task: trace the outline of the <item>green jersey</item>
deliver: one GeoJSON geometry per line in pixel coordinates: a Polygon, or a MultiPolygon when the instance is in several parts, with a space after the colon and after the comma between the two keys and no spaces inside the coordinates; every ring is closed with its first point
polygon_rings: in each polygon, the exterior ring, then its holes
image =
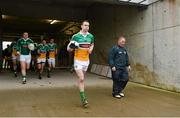
{"type": "Polygon", "coordinates": [[[14,50],[18,50],[18,45],[16,44],[14,44],[12,48],[14,50]]]}
{"type": "Polygon", "coordinates": [[[37,50],[39,54],[39,58],[43,59],[46,58],[46,55],[49,50],[49,49],[48,45],[40,44],[39,44],[37,48],[37,50]]]}
{"type": "Polygon", "coordinates": [[[26,39],[22,38],[18,40],[18,51],[20,51],[21,55],[29,55],[30,53],[30,49],[28,47],[29,44],[34,42],[29,38],[26,39]]]}
{"type": "Polygon", "coordinates": [[[54,43],[50,43],[48,44],[49,50],[49,58],[55,58],[57,47],[58,46],[54,43]]]}
{"type": "Polygon", "coordinates": [[[11,44],[12,50],[18,50],[18,46],[17,43],[14,42],[11,44]]]}
{"type": "Polygon", "coordinates": [[[88,51],[92,43],[94,43],[94,36],[92,34],[88,33],[85,35],[84,35],[80,32],[74,35],[73,36],[71,40],[76,41],[78,44],[79,42],[79,48],[75,50],[75,53],[74,58],[77,60],[84,61],[88,61],[89,59],[89,53],[88,51]]]}
{"type": "Polygon", "coordinates": [[[89,43],[87,44],[91,43],[90,44],[93,43],[94,43],[94,37],[91,33],[87,33],[87,35],[83,35],[80,31],[79,33],[73,35],[71,40],[78,42],[80,44],[82,44],[86,43],[84,44],[89,43]]]}

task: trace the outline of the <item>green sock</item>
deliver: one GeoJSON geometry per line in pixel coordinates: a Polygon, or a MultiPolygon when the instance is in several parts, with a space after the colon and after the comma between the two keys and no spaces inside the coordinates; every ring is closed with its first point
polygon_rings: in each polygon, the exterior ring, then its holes
{"type": "Polygon", "coordinates": [[[84,101],[86,98],[87,100],[87,98],[84,91],[81,91],[80,94],[81,101],[84,101]]]}

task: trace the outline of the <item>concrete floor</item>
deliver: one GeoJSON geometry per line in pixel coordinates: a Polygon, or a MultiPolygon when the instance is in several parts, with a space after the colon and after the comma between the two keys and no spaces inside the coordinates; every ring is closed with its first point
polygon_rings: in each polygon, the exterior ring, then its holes
{"type": "Polygon", "coordinates": [[[30,73],[29,78],[26,85],[22,85],[19,78],[14,78],[10,72],[0,72],[0,117],[4,116],[8,117],[15,116],[19,117],[24,116],[28,117],[29,116],[33,117],[34,116],[38,117],[39,116],[49,117],[52,116],[87,116],[91,117],[95,116],[99,117],[104,116],[151,116],[163,117],[168,116],[168,117],[173,116],[177,117],[180,116],[180,94],[152,88],[137,84],[129,82],[129,83],[125,91],[125,98],[119,99],[112,98],[111,91],[112,81],[106,78],[91,74],[87,73],[86,84],[86,91],[88,95],[90,106],[89,108],[85,109],[80,106],[79,94],[78,90],[76,86],[76,77],[74,73],[72,74],[66,71],[60,70],[56,70],[53,74],[52,78],[43,78],[42,80],[38,80],[35,73],[30,73]]]}

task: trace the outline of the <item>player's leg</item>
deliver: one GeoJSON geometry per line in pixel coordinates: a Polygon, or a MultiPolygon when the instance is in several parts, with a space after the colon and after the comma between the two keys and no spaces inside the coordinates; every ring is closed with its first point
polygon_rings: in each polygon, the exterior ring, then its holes
{"type": "Polygon", "coordinates": [[[22,83],[25,84],[26,84],[26,64],[24,55],[21,55],[20,58],[20,63],[21,69],[22,79],[22,83]]]}
{"type": "Polygon", "coordinates": [[[87,97],[85,93],[85,89],[84,76],[85,71],[83,70],[83,66],[81,65],[76,64],[75,67],[75,71],[78,77],[78,85],[80,93],[80,98],[82,103],[84,107],[87,107],[88,105],[87,97]]]}
{"type": "Polygon", "coordinates": [[[17,61],[16,62],[17,68],[17,72],[21,71],[20,70],[20,56],[17,56],[17,61]]]}
{"type": "Polygon", "coordinates": [[[84,90],[84,74],[82,68],[81,70],[79,69],[80,70],[75,70],[78,77],[78,85],[80,93],[80,97],[82,102],[85,100],[83,99],[87,99],[86,98],[84,90]]]}
{"type": "Polygon", "coordinates": [[[17,77],[17,57],[13,56],[12,55],[13,67],[14,76],[17,77]]]}
{"type": "Polygon", "coordinates": [[[42,79],[41,74],[41,59],[37,59],[37,62],[38,74],[39,72],[38,77],[40,79],[42,79]]]}
{"type": "Polygon", "coordinates": [[[27,55],[26,58],[26,70],[29,70],[30,68],[31,59],[31,55],[27,55]]]}
{"type": "Polygon", "coordinates": [[[31,55],[26,55],[26,56],[25,59],[26,57],[25,63],[26,61],[26,74],[30,68],[31,59],[31,55]]]}
{"type": "Polygon", "coordinates": [[[50,72],[51,72],[54,67],[55,69],[55,59],[51,58],[49,59],[48,60],[48,72],[47,77],[50,78],[50,72]]]}
{"type": "Polygon", "coordinates": [[[56,68],[55,67],[55,59],[56,58],[52,59],[52,69],[56,68]]]}
{"type": "MultiPolygon", "coordinates": [[[[83,71],[84,77],[84,81],[85,79],[85,75],[87,71],[88,67],[89,64],[85,65],[84,65],[82,69],[83,71]]],[[[86,98],[83,104],[85,106],[83,107],[88,107],[88,102],[86,94],[85,96],[86,98]]],[[[84,90],[85,88],[85,81],[84,83],[84,90]]]]}
{"type": "Polygon", "coordinates": [[[41,75],[43,73],[45,65],[45,62],[42,62],[41,65],[41,75]]]}
{"type": "Polygon", "coordinates": [[[51,60],[52,59],[48,59],[48,66],[47,73],[47,77],[50,78],[50,72],[52,67],[51,60]]]}

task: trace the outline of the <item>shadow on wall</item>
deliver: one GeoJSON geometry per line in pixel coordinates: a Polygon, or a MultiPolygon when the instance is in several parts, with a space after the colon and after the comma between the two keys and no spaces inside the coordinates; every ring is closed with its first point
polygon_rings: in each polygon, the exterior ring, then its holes
{"type": "MultiPolygon", "coordinates": [[[[139,63],[135,63],[137,64],[131,64],[132,70],[129,74],[129,77],[130,81],[137,83],[143,84],[149,86],[153,87],[167,90],[175,92],[180,92],[180,88],[178,88],[174,85],[169,85],[171,84],[161,82],[157,74],[153,72],[150,71],[147,66],[145,66],[139,63]]],[[[98,64],[92,64],[89,70],[92,73],[109,78],[111,78],[111,69],[106,63],[105,65],[101,64],[102,65],[98,64]]]]}
{"type": "Polygon", "coordinates": [[[135,81],[139,81],[143,83],[144,84],[148,85],[152,85],[153,83],[157,83],[157,79],[158,77],[155,73],[150,71],[147,66],[142,65],[139,63],[135,63],[137,64],[132,64],[131,66],[133,70],[132,71],[130,74],[130,79],[135,81]]]}
{"type": "Polygon", "coordinates": [[[163,89],[175,92],[180,92],[180,89],[178,88],[174,85],[169,85],[171,84],[161,82],[159,76],[155,73],[149,70],[148,67],[139,63],[134,64],[130,65],[132,66],[132,71],[130,73],[130,80],[133,82],[139,83],[154,87],[163,89]]]}

